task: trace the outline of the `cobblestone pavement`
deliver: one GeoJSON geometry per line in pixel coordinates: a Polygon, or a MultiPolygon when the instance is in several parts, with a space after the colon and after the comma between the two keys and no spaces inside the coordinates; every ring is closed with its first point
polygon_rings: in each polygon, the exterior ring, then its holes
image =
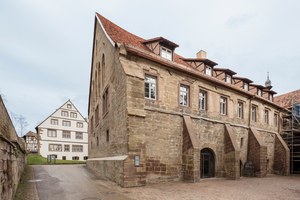
{"type": "Polygon", "coordinates": [[[43,181],[36,182],[40,200],[56,199],[89,200],[87,199],[100,200],[124,200],[128,199],[145,200],[209,200],[213,199],[222,200],[263,200],[261,199],[294,200],[300,200],[300,176],[287,176],[269,175],[265,178],[242,178],[238,180],[229,180],[217,178],[209,179],[202,179],[197,183],[175,182],[148,183],[143,187],[123,188],[101,175],[90,170],[84,165],[75,165],[69,166],[63,165],[55,166],[34,166],[35,179],[40,179],[43,181]]]}
{"type": "Polygon", "coordinates": [[[134,188],[120,188],[121,191],[134,199],[161,200],[172,200],[176,199],[185,200],[213,199],[226,200],[224,199],[253,200],[267,199],[294,200],[300,200],[300,176],[285,176],[269,175],[265,178],[242,178],[238,180],[212,179],[203,179],[197,183],[174,182],[154,183],[148,184],[144,187],[134,188]]]}

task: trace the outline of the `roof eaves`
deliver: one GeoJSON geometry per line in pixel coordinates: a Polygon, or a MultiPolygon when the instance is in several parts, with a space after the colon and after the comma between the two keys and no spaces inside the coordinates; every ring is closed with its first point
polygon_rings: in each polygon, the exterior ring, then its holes
{"type": "Polygon", "coordinates": [[[235,79],[242,80],[249,83],[253,83],[253,81],[247,78],[242,77],[238,77],[234,76],[231,78],[235,79]]]}
{"type": "Polygon", "coordinates": [[[229,69],[225,68],[214,68],[215,71],[223,71],[229,73],[231,74],[229,75],[233,75],[237,74],[237,73],[229,69]]]}
{"type": "Polygon", "coordinates": [[[203,62],[207,64],[209,64],[213,66],[215,66],[219,64],[215,62],[205,58],[182,58],[183,61],[187,62],[191,61],[189,62],[198,62],[196,61],[201,62],[203,62]]]}

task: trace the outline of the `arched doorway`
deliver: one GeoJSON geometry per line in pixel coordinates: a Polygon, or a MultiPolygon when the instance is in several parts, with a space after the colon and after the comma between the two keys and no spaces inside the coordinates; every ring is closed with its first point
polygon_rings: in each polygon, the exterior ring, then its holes
{"type": "Polygon", "coordinates": [[[206,178],[215,177],[215,159],[213,153],[210,149],[206,148],[205,148],[201,150],[200,165],[201,178],[206,178]]]}

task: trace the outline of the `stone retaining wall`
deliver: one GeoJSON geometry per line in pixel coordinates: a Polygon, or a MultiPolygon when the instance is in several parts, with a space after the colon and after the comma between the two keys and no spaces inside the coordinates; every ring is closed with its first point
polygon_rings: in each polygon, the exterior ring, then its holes
{"type": "Polygon", "coordinates": [[[1,97],[0,95],[0,176],[1,180],[0,185],[0,199],[13,199],[15,193],[17,189],[19,181],[24,170],[24,168],[27,162],[27,155],[24,149],[25,144],[21,142],[14,128],[1,97]]]}

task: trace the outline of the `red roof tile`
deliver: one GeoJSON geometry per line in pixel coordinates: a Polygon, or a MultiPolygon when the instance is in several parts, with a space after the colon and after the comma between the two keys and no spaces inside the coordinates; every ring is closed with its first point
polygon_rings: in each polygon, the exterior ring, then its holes
{"type": "MultiPolygon", "coordinates": [[[[174,54],[174,62],[161,58],[151,55],[152,52],[146,45],[142,44],[148,41],[125,30],[107,19],[100,14],[96,13],[97,17],[100,19],[101,23],[111,40],[115,42],[120,43],[124,42],[127,47],[127,51],[151,60],[173,68],[184,72],[190,74],[196,75],[206,80],[208,80],[218,84],[232,89],[248,95],[253,97],[253,94],[248,91],[239,88],[233,85],[229,84],[214,77],[209,76],[202,73],[197,69],[193,67],[183,60],[186,59],[175,53],[174,54]],[[190,69],[185,68],[179,65],[181,65],[186,67],[190,69]]],[[[274,105],[279,106],[268,100],[263,98],[256,95],[255,98],[260,99],[274,105]]],[[[251,83],[252,81],[250,79],[239,77],[232,77],[234,78],[243,80],[251,83]]],[[[157,37],[160,38],[162,37],[157,37]]],[[[156,39],[158,38],[153,38],[156,39]]]]}
{"type": "Polygon", "coordinates": [[[300,89],[295,91],[294,91],[274,97],[274,102],[281,106],[282,107],[287,108],[292,107],[294,102],[296,101],[299,105],[300,101],[300,89]]]}

